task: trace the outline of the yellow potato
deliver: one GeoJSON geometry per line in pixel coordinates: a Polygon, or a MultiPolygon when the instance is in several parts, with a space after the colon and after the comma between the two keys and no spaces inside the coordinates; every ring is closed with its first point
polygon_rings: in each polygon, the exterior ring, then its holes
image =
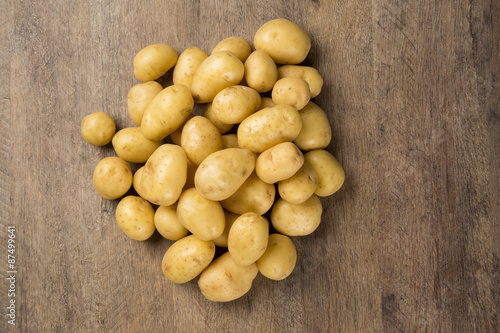
{"type": "Polygon", "coordinates": [[[260,154],[256,161],[255,170],[259,178],[266,183],[271,184],[290,178],[301,168],[304,162],[304,158],[301,152],[296,145],[290,142],[284,142],[272,147],[260,154]]]}
{"type": "Polygon", "coordinates": [[[154,218],[155,211],[149,202],[138,196],[129,195],[123,198],[117,206],[115,212],[116,220],[119,226],[126,235],[132,239],[139,241],[143,241],[151,237],[155,231],[154,218]]]}
{"type": "Polygon", "coordinates": [[[233,195],[221,202],[222,207],[236,214],[243,214],[247,212],[254,212],[260,215],[262,215],[270,209],[274,202],[275,194],[275,186],[272,184],[267,184],[260,179],[254,171],[250,176],[233,195]]]}
{"type": "Polygon", "coordinates": [[[240,266],[247,266],[255,262],[260,258],[267,248],[269,232],[269,223],[265,217],[253,212],[248,212],[238,217],[234,222],[228,234],[228,250],[235,263],[240,266]]]}
{"type": "Polygon", "coordinates": [[[141,124],[141,129],[144,136],[150,140],[161,140],[176,130],[184,123],[191,113],[194,106],[194,102],[189,89],[185,86],[181,84],[179,85],[173,85],[166,88],[156,95],[147,107],[144,113],[141,124]]]}
{"type": "Polygon", "coordinates": [[[308,83],[302,79],[290,77],[286,77],[278,80],[275,84],[272,91],[272,99],[275,104],[284,104],[293,106],[295,109],[300,110],[306,106],[310,99],[310,93],[308,83]]]}
{"type": "Polygon", "coordinates": [[[283,280],[291,274],[295,267],[297,259],[297,253],[296,248],[291,239],[285,235],[277,234],[270,234],[267,248],[265,252],[257,261],[257,265],[260,273],[266,277],[273,280],[283,280]]]}
{"type": "Polygon", "coordinates": [[[248,57],[244,64],[245,68],[245,81],[248,86],[260,93],[266,92],[271,90],[278,79],[278,70],[274,61],[267,53],[261,50],[256,50],[248,57]]]}
{"type": "Polygon", "coordinates": [[[122,197],[130,188],[132,184],[132,178],[133,178],[131,169],[127,162],[118,157],[106,157],[101,160],[94,169],[93,178],[93,184],[98,194],[103,198],[113,200],[122,197]]]}
{"type": "Polygon", "coordinates": [[[316,149],[324,149],[329,145],[332,136],[330,124],[326,114],[319,106],[312,102],[310,102],[299,112],[302,122],[302,128],[298,136],[294,139],[294,143],[301,149],[305,151],[316,149]]]}
{"type": "Polygon", "coordinates": [[[208,57],[207,53],[197,47],[189,47],[180,54],[176,64],[173,71],[173,75],[172,79],[174,84],[182,84],[190,89],[192,84],[193,78],[198,68],[204,60],[208,57]]]}
{"type": "Polygon", "coordinates": [[[159,233],[165,238],[174,241],[176,241],[184,237],[188,234],[188,230],[179,222],[176,211],[176,204],[169,206],[159,206],[154,215],[154,224],[159,233]]]}
{"type": "Polygon", "coordinates": [[[313,195],[317,187],[318,181],[318,177],[314,168],[308,162],[304,162],[303,166],[292,176],[290,178],[280,181],[278,185],[278,190],[281,198],[293,204],[299,204],[307,200],[312,195],[313,195]]]}
{"type": "Polygon", "coordinates": [[[144,166],[142,166],[134,173],[133,178],[133,183],[132,185],[135,190],[140,197],[144,198],[142,194],[141,196],[140,182],[141,176],[142,178],[142,173],[144,169],[144,166]]]}
{"type": "Polygon", "coordinates": [[[279,79],[287,77],[299,78],[305,80],[308,84],[310,91],[311,98],[317,97],[320,93],[322,89],[323,83],[323,79],[321,75],[318,70],[312,67],[307,66],[289,65],[285,65],[278,68],[278,77],[279,79]]]}
{"type": "Polygon", "coordinates": [[[210,120],[202,116],[196,116],[187,121],[183,128],[181,136],[181,145],[184,149],[188,158],[193,164],[198,165],[210,154],[223,148],[221,135],[219,131],[210,120]]]}
{"type": "Polygon", "coordinates": [[[164,256],[162,262],[162,270],[165,276],[171,281],[175,283],[185,283],[193,279],[201,273],[211,262],[215,254],[215,246],[213,241],[206,241],[198,239],[195,235],[189,235],[177,241],[169,247],[164,256]]]}
{"type": "Polygon", "coordinates": [[[129,91],[127,98],[127,103],[129,115],[132,120],[136,124],[140,126],[145,109],[156,95],[163,90],[162,85],[155,81],[150,81],[148,82],[142,83],[134,85],[129,91]]]}
{"type": "Polygon", "coordinates": [[[305,60],[311,47],[311,42],[309,37],[305,31],[298,25],[286,19],[275,19],[267,22],[259,28],[254,37],[254,46],[256,50],[262,50],[269,54],[277,64],[298,64],[305,60]]]}
{"type": "Polygon", "coordinates": [[[211,102],[218,92],[227,87],[240,83],[244,75],[244,65],[232,52],[226,51],[219,51],[209,56],[199,67],[194,75],[191,90],[195,103],[206,103],[211,102]]]}
{"type": "Polygon", "coordinates": [[[219,131],[222,135],[230,131],[234,125],[235,124],[228,124],[224,123],[218,119],[214,112],[212,105],[212,103],[207,103],[204,110],[204,117],[205,117],[210,120],[219,131]]]}
{"type": "Polygon", "coordinates": [[[103,146],[111,142],[113,135],[115,134],[116,128],[115,122],[111,116],[104,112],[95,112],[84,117],[81,124],[81,134],[84,140],[88,143],[95,146],[103,146]]]}
{"type": "Polygon", "coordinates": [[[313,166],[318,176],[318,185],[315,191],[315,195],[323,197],[331,195],[339,190],[343,185],[345,178],[345,173],[341,165],[334,156],[327,151],[322,149],[318,149],[316,150],[312,150],[304,155],[304,159],[313,166]]]}
{"type": "Polygon", "coordinates": [[[272,98],[268,97],[261,97],[261,103],[258,109],[258,111],[259,111],[266,108],[272,107],[276,105],[272,100],[272,98]]]}
{"type": "Polygon", "coordinates": [[[238,85],[233,85],[222,90],[213,98],[212,107],[214,114],[222,123],[231,124],[237,124],[256,111],[260,105],[261,101],[261,97],[257,91],[249,87],[238,85]]]}
{"type": "Polygon", "coordinates": [[[223,149],[232,148],[239,148],[238,143],[237,135],[235,134],[226,134],[221,136],[222,139],[223,149]]]}
{"type": "Polygon", "coordinates": [[[195,187],[194,179],[196,171],[198,167],[197,165],[196,165],[188,159],[187,162],[187,173],[186,182],[184,186],[183,191],[189,188],[195,187]]]}
{"type": "Polygon", "coordinates": [[[241,148],[246,148],[254,152],[260,153],[280,143],[294,140],[300,132],[302,125],[299,113],[294,107],[287,105],[276,105],[276,106],[258,111],[251,115],[241,122],[238,128],[237,134],[238,138],[238,143],[241,148]]]}
{"type": "Polygon", "coordinates": [[[206,158],[199,166],[195,175],[195,185],[200,194],[209,200],[220,201],[226,199],[236,192],[238,189],[253,172],[255,165],[255,159],[253,154],[249,149],[231,148],[227,148],[213,153],[206,158]]]}
{"type": "Polygon", "coordinates": [[[141,196],[152,203],[161,206],[169,206],[176,202],[180,196],[183,188],[186,182],[187,172],[187,157],[182,147],[170,144],[164,144],[157,149],[150,157],[146,163],[142,172],[139,186],[142,192],[141,196]]]}
{"type": "Polygon", "coordinates": [[[217,238],[223,233],[225,225],[225,218],[223,210],[219,202],[206,199],[194,188],[189,188],[183,192],[179,199],[177,206],[177,215],[180,223],[194,235],[202,240],[212,240],[217,238]]]}
{"type": "Polygon", "coordinates": [[[128,127],[130,128],[125,128],[117,132],[112,139],[112,144],[117,155],[128,162],[135,163],[145,163],[147,160],[156,149],[163,144],[163,140],[153,141],[146,139],[143,135],[140,127],[128,127]]]}
{"type": "Polygon", "coordinates": [[[173,143],[180,146],[181,145],[181,141],[182,131],[185,124],[196,115],[192,114],[194,113],[190,113],[187,118],[185,122],[183,124],[170,134],[170,138],[173,143]]]}
{"type": "Polygon", "coordinates": [[[223,233],[217,238],[213,240],[216,246],[228,248],[228,239],[229,231],[231,228],[234,222],[240,215],[224,210],[225,220],[225,227],[223,233]]]}
{"type": "Polygon", "coordinates": [[[134,68],[134,74],[138,80],[145,82],[156,80],[162,76],[176,64],[178,56],[174,48],[165,44],[152,44],[140,50],[134,58],[133,64],[134,68]]]}
{"type": "Polygon", "coordinates": [[[271,218],[272,224],[277,231],[288,236],[303,236],[308,235],[315,231],[321,222],[322,209],[322,205],[318,197],[314,193],[311,197],[301,204],[293,204],[281,199],[276,202],[271,212],[271,218]]]}
{"type": "Polygon", "coordinates": [[[248,41],[242,37],[232,36],[234,37],[229,37],[219,42],[216,46],[212,51],[212,55],[213,54],[220,51],[229,51],[233,53],[240,61],[244,63],[246,59],[247,59],[251,52],[251,47],[248,41]]]}
{"type": "Polygon", "coordinates": [[[239,298],[243,296],[251,289],[253,281],[259,272],[256,263],[243,267],[236,264],[230,254],[226,252],[212,262],[201,274],[198,280],[199,287],[203,295],[209,300],[219,302],[228,302],[239,298]]]}

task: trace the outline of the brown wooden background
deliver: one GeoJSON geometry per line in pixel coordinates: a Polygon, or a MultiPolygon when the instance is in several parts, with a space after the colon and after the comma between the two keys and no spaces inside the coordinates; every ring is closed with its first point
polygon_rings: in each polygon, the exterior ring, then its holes
{"type": "Polygon", "coordinates": [[[500,96],[500,2],[495,0],[413,1],[382,0],[308,1],[138,1],[16,1],[0,0],[0,113],[0,306],[0,331],[57,332],[499,332],[500,96]],[[305,27],[314,43],[306,63],[317,67],[325,78],[324,90],[315,101],[327,111],[333,128],[333,141],[328,148],[344,165],[348,177],[342,190],[324,201],[324,222],[313,235],[294,239],[300,256],[295,272],[283,282],[272,282],[259,275],[249,295],[228,304],[211,303],[203,298],[194,282],[179,286],[168,282],[161,273],[160,261],[170,242],[157,235],[143,243],[128,240],[113,220],[117,202],[101,200],[92,188],[92,169],[102,157],[113,155],[112,149],[88,146],[79,135],[80,120],[88,113],[101,110],[111,113],[120,128],[132,125],[126,110],[126,93],[136,83],[131,62],[136,52],[150,43],[164,42],[180,51],[194,45],[208,52],[223,38],[236,35],[252,40],[257,28],[269,19],[285,17],[305,27]],[[7,324],[7,225],[16,225],[16,327],[7,324]]]}

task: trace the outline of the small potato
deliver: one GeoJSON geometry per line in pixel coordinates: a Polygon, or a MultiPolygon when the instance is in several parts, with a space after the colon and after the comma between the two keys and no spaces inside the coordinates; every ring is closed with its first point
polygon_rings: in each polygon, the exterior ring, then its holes
{"type": "Polygon", "coordinates": [[[275,104],[284,104],[293,106],[295,109],[300,110],[306,106],[310,99],[310,94],[309,87],[306,81],[302,79],[298,78],[290,78],[286,77],[278,80],[274,86],[272,92],[272,99],[275,104]]]}
{"type": "Polygon", "coordinates": [[[287,105],[276,105],[276,106],[258,111],[251,115],[241,122],[238,128],[237,134],[238,138],[238,143],[241,148],[246,148],[254,152],[260,153],[282,142],[293,141],[300,132],[302,125],[299,113],[294,107],[287,105]]]}
{"type": "Polygon", "coordinates": [[[184,149],[188,158],[193,164],[198,165],[210,154],[223,148],[221,135],[219,131],[210,120],[202,116],[196,116],[187,121],[183,128],[181,136],[181,145],[184,149]]]}
{"type": "Polygon", "coordinates": [[[251,289],[253,281],[259,272],[256,263],[243,267],[236,264],[229,252],[226,252],[212,262],[201,274],[198,280],[199,287],[203,295],[209,300],[219,302],[228,302],[239,298],[243,296],[251,289]]]}
{"type": "Polygon", "coordinates": [[[273,280],[283,280],[291,274],[295,267],[297,259],[297,253],[296,248],[291,239],[285,235],[277,234],[270,234],[267,248],[265,252],[257,261],[257,265],[260,273],[266,277],[273,280]]]}
{"type": "Polygon", "coordinates": [[[117,206],[115,212],[116,220],[119,226],[126,235],[132,239],[139,241],[143,241],[151,237],[155,231],[154,218],[155,211],[149,202],[138,196],[129,196],[123,197],[117,206]]]}
{"type": "Polygon", "coordinates": [[[182,131],[185,124],[196,115],[192,114],[194,113],[190,113],[187,118],[185,122],[183,124],[170,134],[170,138],[173,143],[180,146],[181,145],[181,141],[182,131]]]}
{"type": "Polygon", "coordinates": [[[209,56],[199,67],[194,75],[191,90],[195,103],[205,103],[212,102],[213,98],[224,88],[240,83],[244,75],[244,65],[232,52],[226,51],[219,51],[209,56]]]}
{"type": "Polygon", "coordinates": [[[204,110],[204,117],[205,117],[210,120],[219,131],[222,135],[228,132],[233,128],[234,124],[228,124],[224,123],[218,119],[214,112],[212,105],[212,103],[207,103],[204,110]]]}
{"type": "Polygon", "coordinates": [[[188,230],[179,222],[176,211],[176,204],[169,206],[159,206],[154,215],[154,224],[159,233],[165,238],[174,241],[176,241],[184,237],[188,234],[188,230]]]}
{"type": "Polygon", "coordinates": [[[232,36],[234,37],[229,37],[219,42],[216,46],[212,51],[212,55],[213,54],[220,51],[229,51],[233,53],[243,64],[251,52],[251,47],[248,41],[242,37],[232,36]]]}
{"type": "Polygon", "coordinates": [[[274,185],[265,183],[259,178],[255,172],[250,175],[250,176],[233,195],[221,202],[222,207],[236,214],[243,214],[247,212],[254,212],[260,215],[262,215],[270,209],[274,202],[275,194],[276,190],[274,185]]]}
{"type": "Polygon", "coordinates": [[[319,106],[312,102],[310,102],[299,112],[302,122],[302,128],[298,136],[294,139],[294,143],[302,150],[307,151],[317,149],[324,149],[329,145],[332,136],[330,124],[326,114],[319,106]]]}
{"type": "Polygon", "coordinates": [[[186,182],[187,172],[187,157],[182,147],[170,144],[164,144],[157,149],[150,157],[147,161],[141,175],[139,187],[144,198],[154,204],[161,206],[169,206],[176,202],[180,196],[183,188],[186,182]]]}
{"type": "Polygon", "coordinates": [[[225,134],[227,135],[222,135],[222,139],[223,149],[232,148],[239,148],[238,143],[237,135],[235,134],[225,134]]]}
{"type": "Polygon", "coordinates": [[[250,54],[250,55],[244,64],[245,68],[245,80],[247,85],[260,93],[263,93],[271,90],[278,79],[278,70],[274,61],[267,53],[261,50],[257,50],[250,54]]]}
{"type": "Polygon", "coordinates": [[[192,112],[194,106],[194,102],[189,89],[185,86],[181,84],[179,85],[173,85],[166,88],[156,95],[147,107],[144,113],[141,124],[141,129],[143,134],[147,139],[156,141],[163,139],[181,126],[187,119],[192,112]]]}
{"type": "Polygon", "coordinates": [[[145,163],[155,150],[163,144],[163,140],[153,141],[146,139],[143,135],[140,127],[128,127],[130,128],[125,128],[117,132],[112,139],[112,144],[117,155],[128,162],[135,163],[145,163]]]}
{"type": "Polygon", "coordinates": [[[234,222],[240,215],[224,210],[225,220],[225,227],[223,233],[217,238],[213,240],[216,246],[228,248],[228,239],[229,231],[231,228],[234,222]]]}
{"type": "Polygon", "coordinates": [[[311,98],[317,97],[320,93],[322,89],[323,83],[323,79],[318,70],[312,67],[306,66],[289,65],[285,65],[278,68],[278,77],[279,79],[287,77],[299,78],[305,80],[308,84],[310,91],[311,98]]]}
{"type": "Polygon", "coordinates": [[[315,191],[315,194],[322,197],[331,195],[339,190],[343,185],[345,178],[345,173],[341,165],[334,156],[327,151],[322,149],[318,149],[316,150],[312,150],[304,155],[304,159],[313,166],[318,176],[318,185],[315,191]]]}
{"type": "Polygon", "coordinates": [[[197,165],[196,165],[188,159],[187,162],[187,171],[186,182],[184,186],[183,191],[189,188],[195,187],[194,179],[196,171],[198,167],[197,165]]]}
{"type": "Polygon", "coordinates": [[[229,232],[228,239],[228,250],[236,264],[240,266],[247,266],[255,262],[260,258],[267,248],[269,232],[269,223],[266,218],[263,217],[256,213],[248,212],[238,217],[234,222],[229,232]]]}
{"type": "Polygon", "coordinates": [[[222,123],[231,124],[236,124],[242,121],[257,110],[261,102],[261,97],[257,91],[249,87],[238,85],[234,85],[221,90],[214,98],[212,104],[213,113],[222,123]]]}
{"type": "Polygon", "coordinates": [[[195,175],[195,185],[200,194],[209,200],[220,201],[226,199],[236,192],[238,189],[253,172],[255,165],[255,159],[253,154],[249,149],[231,148],[227,148],[213,153],[206,158],[199,166],[195,175]]]}
{"type": "Polygon", "coordinates": [[[262,50],[269,54],[277,64],[298,64],[305,60],[311,47],[311,42],[309,37],[305,31],[298,25],[286,19],[275,19],[267,22],[259,28],[254,37],[254,45],[256,50],[262,50]]]}
{"type": "Polygon", "coordinates": [[[106,157],[101,160],[94,169],[93,178],[93,184],[98,194],[105,199],[113,200],[122,197],[131,187],[133,178],[131,169],[127,162],[118,157],[106,157]]]}
{"type": "Polygon", "coordinates": [[[174,48],[165,44],[153,44],[144,48],[138,52],[133,61],[134,73],[137,79],[144,82],[156,80],[162,76],[176,64],[178,56],[174,48]]]}
{"type": "Polygon", "coordinates": [[[271,218],[272,224],[277,231],[288,236],[303,236],[308,235],[315,231],[321,222],[322,209],[322,205],[318,197],[314,194],[304,202],[298,205],[290,203],[280,198],[275,204],[271,212],[271,218]]]}
{"type": "Polygon", "coordinates": [[[259,178],[263,181],[269,184],[272,184],[291,177],[301,168],[304,162],[304,158],[301,152],[296,145],[290,142],[284,142],[270,148],[258,156],[256,163],[255,170],[259,178]]]}
{"type": "Polygon", "coordinates": [[[225,218],[223,210],[219,202],[206,199],[194,188],[189,188],[182,193],[177,205],[177,215],[180,223],[194,235],[202,240],[212,240],[217,238],[223,233],[225,225],[225,218]]]}
{"type": "Polygon", "coordinates": [[[115,122],[111,116],[104,112],[95,112],[84,117],[81,124],[81,134],[84,140],[88,143],[95,146],[103,146],[111,142],[113,135],[115,134],[116,128],[115,122]]]}
{"type": "Polygon", "coordinates": [[[308,162],[304,162],[303,166],[290,178],[280,181],[278,185],[278,190],[281,198],[293,204],[299,204],[307,200],[312,195],[313,195],[317,187],[318,181],[318,177],[314,168],[308,162]]]}
{"type": "Polygon", "coordinates": [[[268,97],[261,97],[261,103],[258,109],[258,111],[259,111],[266,108],[272,107],[276,105],[272,100],[272,98],[268,97]]]}
{"type": "Polygon", "coordinates": [[[136,124],[140,126],[145,109],[156,95],[163,90],[162,85],[155,81],[150,81],[148,82],[142,83],[134,85],[129,91],[127,98],[127,103],[129,115],[132,120],[136,124]]]}
{"type": "Polygon", "coordinates": [[[172,79],[174,84],[182,84],[190,89],[192,84],[193,78],[198,68],[201,64],[209,55],[198,47],[189,47],[182,52],[179,57],[173,71],[173,75],[172,79]]]}
{"type": "Polygon", "coordinates": [[[215,254],[215,246],[213,241],[206,241],[198,239],[195,235],[189,235],[177,241],[169,247],[164,256],[162,262],[162,270],[165,276],[171,281],[175,283],[185,283],[193,279],[201,273],[211,262],[215,254]]]}
{"type": "Polygon", "coordinates": [[[134,173],[133,178],[133,183],[132,185],[135,190],[139,196],[143,197],[143,195],[141,195],[140,182],[141,176],[142,178],[142,173],[144,169],[144,166],[142,166],[134,173]]]}

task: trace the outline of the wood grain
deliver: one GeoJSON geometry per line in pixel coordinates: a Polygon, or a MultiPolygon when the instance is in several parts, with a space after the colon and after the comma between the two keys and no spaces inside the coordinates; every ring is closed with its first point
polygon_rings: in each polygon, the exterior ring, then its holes
{"type": "MultiPolygon", "coordinates": [[[[50,0],[41,2],[1,1],[0,30],[0,280],[6,281],[8,225],[16,225],[16,326],[9,325],[2,315],[0,332],[376,332],[499,332],[500,101],[500,2],[492,0],[420,1],[373,0],[369,1],[260,1],[242,2],[194,1],[111,1],[73,2],[50,0]],[[322,226],[310,236],[293,238],[300,256],[294,274],[279,283],[258,276],[249,294],[231,303],[212,303],[202,298],[195,281],[180,286],[168,282],[161,273],[160,261],[171,242],[156,234],[147,242],[131,242],[119,229],[113,217],[117,202],[100,199],[92,187],[92,169],[102,157],[115,155],[111,147],[91,147],[80,138],[80,121],[86,114],[101,110],[112,114],[120,128],[134,125],[127,115],[126,94],[135,83],[131,60],[143,46],[163,41],[180,51],[194,45],[208,52],[222,39],[236,34],[252,42],[254,32],[267,20],[284,17],[302,25],[312,38],[312,49],[305,63],[317,67],[325,79],[323,93],[314,100],[327,112],[334,133],[329,149],[345,167],[347,178],[343,189],[331,197],[322,199],[324,210],[322,226]]],[[[1,282],[0,303],[6,314],[9,284],[1,282]]]]}

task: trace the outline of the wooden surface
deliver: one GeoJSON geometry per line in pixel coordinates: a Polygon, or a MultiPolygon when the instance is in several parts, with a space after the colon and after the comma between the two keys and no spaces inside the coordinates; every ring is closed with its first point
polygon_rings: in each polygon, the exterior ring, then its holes
{"type": "Polygon", "coordinates": [[[16,1],[0,0],[0,44],[0,237],[0,331],[39,332],[498,332],[499,306],[500,123],[500,2],[494,0],[418,1],[377,0],[367,1],[192,1],[16,1]],[[170,242],[157,235],[145,242],[130,241],[117,226],[113,216],[117,202],[100,199],[92,187],[92,169],[101,158],[113,155],[111,147],[98,148],[87,145],[79,135],[80,119],[99,109],[112,114],[120,128],[133,125],[126,111],[126,93],[138,81],[133,77],[132,58],[144,45],[160,42],[170,44],[179,51],[195,45],[209,52],[222,39],[236,34],[252,41],[255,32],[264,22],[279,17],[289,18],[307,29],[314,44],[306,63],[317,67],[326,79],[322,94],[314,100],[327,111],[334,133],[329,149],[343,165],[348,176],[343,189],[324,201],[323,223],[313,235],[294,239],[299,255],[296,271],[284,281],[273,282],[259,275],[248,295],[228,304],[212,303],[202,297],[195,282],[175,286],[163,277],[159,263],[170,242]],[[7,226],[16,226],[16,327],[7,324],[8,289],[7,226]]]}

